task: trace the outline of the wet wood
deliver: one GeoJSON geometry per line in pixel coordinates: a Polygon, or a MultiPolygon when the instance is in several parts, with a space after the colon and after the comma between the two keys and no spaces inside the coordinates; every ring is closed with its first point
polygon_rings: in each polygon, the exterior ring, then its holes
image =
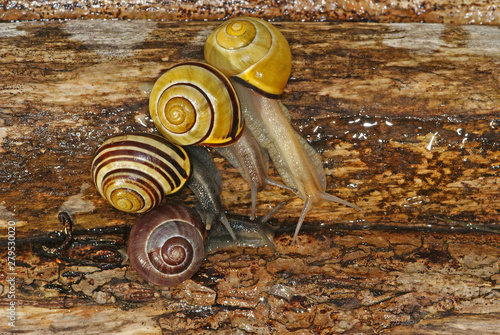
{"type": "Polygon", "coordinates": [[[148,1],[130,0],[125,2],[119,1],[85,1],[79,0],[70,2],[58,0],[38,2],[23,0],[0,5],[0,21],[76,19],[114,19],[137,20],[135,19],[196,21],[205,20],[222,20],[237,16],[255,16],[275,21],[323,21],[350,22],[357,21],[390,23],[395,22],[407,22],[461,24],[500,25],[500,7],[492,0],[479,0],[472,2],[464,0],[433,0],[424,2],[419,0],[395,1],[384,0],[376,1],[368,1],[330,0],[324,1],[312,0],[278,1],[265,0],[261,1],[245,1],[235,0],[216,3],[208,0],[190,1],[148,1]]]}
{"type": "MultiPolygon", "coordinates": [[[[277,23],[292,47],[293,71],[282,100],[290,109],[294,126],[322,154],[330,193],[363,207],[363,212],[328,203],[312,210],[306,218],[306,225],[327,230],[300,233],[299,246],[290,246],[290,235],[304,202],[294,198],[274,216],[274,223],[282,226],[277,238],[279,257],[267,249],[240,248],[211,254],[197,276],[179,288],[162,290],[146,285],[124,264],[121,251],[136,216],[115,211],[97,195],[88,172],[94,150],[109,136],[132,131],[154,132],[147,108],[149,89],[161,72],[180,61],[202,59],[203,42],[217,23],[161,23],[142,21],[71,21],[65,22],[0,24],[0,193],[0,237],[6,241],[9,223],[15,224],[18,244],[18,326],[31,331],[45,318],[48,333],[85,327],[111,333],[148,329],[167,333],[195,329],[233,333],[247,328],[256,333],[378,331],[394,329],[401,332],[436,333],[451,326],[487,333],[498,318],[499,238],[494,232],[499,218],[500,120],[500,36],[498,27],[407,24],[375,24],[277,23]],[[69,211],[81,236],[100,243],[87,245],[78,239],[58,257],[50,257],[39,248],[47,239],[24,240],[64,230],[56,217],[60,211],[69,211]],[[111,322],[108,329],[97,328],[112,316],[121,315],[120,321],[111,322]],[[95,323],[80,323],[90,314],[95,323]],[[63,322],[70,314],[74,323],[63,322]]],[[[213,154],[224,176],[223,203],[230,212],[250,215],[249,187],[223,159],[213,154]]],[[[290,193],[275,188],[259,193],[257,212],[262,215],[279,202],[290,199],[290,193]]],[[[194,198],[187,189],[167,199],[194,205],[194,198]]],[[[8,285],[3,278],[0,296],[2,306],[8,306],[8,285]]],[[[1,244],[2,270],[7,262],[5,244],[1,244]]]]}
{"type": "MultiPolygon", "coordinates": [[[[54,257],[41,252],[41,244],[50,243],[51,238],[39,239],[37,243],[17,243],[17,317],[16,330],[46,334],[76,332],[111,334],[132,334],[136,332],[152,334],[200,333],[205,334],[231,334],[242,332],[261,334],[288,334],[292,332],[307,334],[355,333],[360,334],[392,333],[399,334],[450,334],[451,330],[459,334],[497,334],[500,317],[500,237],[498,233],[451,232],[340,229],[330,230],[311,230],[299,236],[299,246],[291,246],[290,234],[279,234],[276,239],[279,254],[275,255],[270,248],[234,248],[210,254],[198,274],[178,287],[167,289],[151,287],[126,265],[122,265],[117,250],[124,247],[128,229],[122,227],[107,232],[85,231],[77,231],[71,246],[54,257]]],[[[12,300],[8,298],[6,284],[0,297],[0,305],[6,308],[12,300]]]]}

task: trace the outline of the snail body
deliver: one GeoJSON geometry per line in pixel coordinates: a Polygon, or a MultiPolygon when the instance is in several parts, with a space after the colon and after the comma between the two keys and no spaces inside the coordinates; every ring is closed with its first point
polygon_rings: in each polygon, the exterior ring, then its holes
{"type": "Polygon", "coordinates": [[[239,106],[239,101],[229,80],[223,73],[214,67],[204,63],[186,62],[174,66],[168,70],[157,80],[152,89],[150,96],[149,108],[151,116],[158,131],[171,142],[181,145],[192,145],[197,144],[214,147],[227,145],[237,140],[244,126],[244,121],[239,106]]]}
{"type": "Polygon", "coordinates": [[[206,236],[206,230],[201,218],[195,210],[181,205],[172,204],[160,206],[145,214],[135,223],[131,230],[127,245],[127,253],[133,268],[149,283],[160,286],[175,286],[192,277],[200,268],[205,254],[204,243],[206,236]]]}
{"type": "MultiPolygon", "coordinates": [[[[270,226],[267,222],[278,209],[286,203],[284,201],[276,206],[270,211],[256,222],[251,217],[249,222],[247,217],[236,216],[231,214],[227,216],[230,224],[234,232],[238,239],[238,246],[249,247],[258,247],[269,246],[277,254],[277,246],[274,239],[276,227],[270,226]]],[[[234,241],[227,234],[214,232],[209,232],[205,246],[205,249],[207,254],[218,250],[232,247],[235,245],[234,241]]]]}
{"type": "Polygon", "coordinates": [[[222,189],[222,177],[212,158],[206,150],[200,147],[193,146],[184,148],[189,155],[192,166],[192,175],[187,184],[187,185],[195,195],[197,199],[197,209],[206,225],[209,230],[214,222],[218,222],[222,223],[234,241],[238,241],[234,233],[225,214],[220,196],[222,189]]]}
{"type": "Polygon", "coordinates": [[[267,98],[235,82],[234,85],[239,95],[243,113],[247,123],[247,127],[252,131],[259,142],[268,152],[275,167],[286,185],[296,190],[296,194],[305,201],[294,235],[293,242],[295,242],[307,212],[313,207],[326,202],[337,202],[359,210],[360,208],[346,201],[325,192],[326,188],[326,177],[323,169],[320,155],[312,148],[306,140],[296,133],[286,117],[287,113],[283,111],[284,105],[277,100],[267,98]]]}
{"type": "Polygon", "coordinates": [[[250,220],[253,220],[255,216],[256,198],[257,192],[264,190],[269,185],[275,186],[294,191],[295,190],[272,179],[268,176],[269,162],[269,156],[266,151],[261,148],[250,130],[245,129],[240,139],[230,146],[218,148],[215,149],[218,153],[225,157],[234,167],[238,169],[243,178],[250,184],[252,204],[250,220]]]}
{"type": "Polygon", "coordinates": [[[136,133],[117,136],[107,139],[98,149],[91,165],[91,176],[98,191],[111,205],[122,211],[134,213],[142,213],[150,210],[159,204],[165,195],[178,191],[186,182],[190,173],[190,161],[184,149],[169,142],[160,136],[149,134],[136,133]]]}
{"type": "MultiPolygon", "coordinates": [[[[289,112],[279,100],[273,99],[283,92],[284,85],[278,85],[274,92],[267,84],[261,85],[261,78],[274,75],[284,77],[280,82],[286,84],[289,75],[288,64],[278,72],[263,66],[259,68],[261,72],[270,71],[269,73],[257,73],[256,81],[230,72],[233,63],[238,63],[228,53],[233,50],[226,51],[213,45],[218,43],[216,36],[222,31],[227,30],[231,31],[230,27],[236,24],[250,26],[256,21],[262,21],[264,26],[271,25],[262,20],[253,18],[237,18],[226,22],[216,29],[206,42],[205,49],[205,55],[207,62],[215,66],[232,79],[233,85],[240,99],[240,103],[247,127],[251,130],[260,145],[267,150],[272,161],[286,185],[295,189],[298,196],[302,198],[305,202],[295,230],[293,241],[295,241],[307,212],[313,207],[325,202],[338,202],[356,209],[360,208],[325,192],[326,188],[326,179],[319,154],[294,130],[289,121],[289,112]]],[[[274,48],[275,53],[268,52],[264,58],[267,63],[274,64],[282,59],[288,60],[290,51],[287,44],[281,43],[279,48],[274,48]]],[[[239,43],[245,46],[237,58],[244,58],[246,54],[250,59],[252,52],[245,38],[239,43]]],[[[238,45],[237,39],[245,34],[232,34],[234,45],[238,45]]]]}

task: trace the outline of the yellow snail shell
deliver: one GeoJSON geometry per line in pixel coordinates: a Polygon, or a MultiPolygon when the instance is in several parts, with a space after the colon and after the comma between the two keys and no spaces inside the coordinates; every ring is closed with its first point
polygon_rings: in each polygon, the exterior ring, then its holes
{"type": "Polygon", "coordinates": [[[92,163],[91,172],[93,181],[100,194],[114,207],[124,212],[140,213],[148,211],[160,203],[164,196],[175,192],[181,188],[189,177],[191,167],[189,159],[184,149],[169,142],[159,135],[145,134],[129,134],[113,137],[105,141],[97,151],[92,163]]]}
{"type": "Polygon", "coordinates": [[[230,19],[216,29],[209,37],[206,42],[204,52],[205,60],[228,76],[238,78],[240,82],[248,85],[269,96],[279,96],[283,91],[291,72],[291,53],[287,40],[278,29],[269,23],[261,19],[249,17],[230,19]]]}
{"type": "Polygon", "coordinates": [[[225,146],[237,140],[244,126],[244,120],[241,113],[237,96],[228,78],[220,71],[205,63],[188,62],[179,64],[171,68],[156,81],[150,96],[149,108],[151,116],[158,131],[170,141],[180,145],[190,145],[199,144],[207,146],[225,146]]]}

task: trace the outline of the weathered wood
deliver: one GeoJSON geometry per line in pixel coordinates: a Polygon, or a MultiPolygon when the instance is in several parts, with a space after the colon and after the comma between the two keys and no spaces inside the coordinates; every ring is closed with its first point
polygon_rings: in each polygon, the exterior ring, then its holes
{"type": "MultiPolygon", "coordinates": [[[[434,216],[446,214],[457,219],[472,219],[484,224],[496,224],[499,209],[498,194],[500,94],[499,83],[499,28],[470,26],[349,24],[289,24],[278,25],[290,42],[293,55],[293,72],[283,99],[290,110],[295,128],[322,154],[328,180],[328,191],[362,207],[364,214],[336,204],[326,204],[311,211],[306,220],[332,224],[361,223],[367,225],[425,225],[435,222],[434,216]]],[[[19,23],[2,25],[0,107],[2,148],[0,182],[2,189],[2,221],[17,220],[22,235],[58,228],[57,211],[66,209],[78,214],[76,222],[87,228],[127,223],[134,217],[113,211],[96,193],[89,175],[89,167],[94,151],[110,135],[134,131],[154,131],[147,107],[149,88],[162,71],[181,61],[202,59],[203,42],[216,24],[196,23],[187,24],[138,22],[71,21],[64,23],[19,23]]],[[[249,187],[223,159],[216,159],[225,176],[223,200],[229,211],[249,215],[249,187]]],[[[290,192],[272,189],[259,194],[258,211],[266,214],[270,205],[290,198],[290,192]]],[[[277,216],[292,223],[299,217],[302,201],[295,198],[277,216]]],[[[194,201],[186,189],[172,199],[194,201]]]]}
{"type": "MultiPolygon", "coordinates": [[[[290,247],[290,235],[304,202],[295,198],[276,214],[275,221],[285,227],[277,239],[280,255],[275,257],[269,249],[238,249],[212,254],[194,280],[172,290],[157,290],[143,283],[121,260],[118,251],[126,239],[127,230],[137,217],[115,211],[98,196],[90,180],[89,168],[94,150],[110,135],[133,131],[154,132],[147,108],[148,90],[161,72],[180,61],[201,59],[204,40],[217,23],[161,23],[142,21],[71,21],[65,22],[0,24],[0,237],[6,239],[8,222],[15,222],[17,240],[61,230],[56,214],[63,209],[73,214],[78,229],[116,229],[109,237],[90,237],[103,243],[103,250],[74,244],[60,260],[44,256],[27,244],[18,250],[19,293],[18,325],[30,332],[45,318],[47,333],[88,327],[101,333],[132,332],[139,327],[168,333],[193,328],[232,333],[241,329],[264,333],[292,331],[329,333],[351,331],[371,333],[400,325],[401,332],[431,333],[453,325],[490,332],[492,320],[498,320],[499,234],[464,230],[455,234],[450,231],[459,219],[486,228],[498,228],[500,149],[500,27],[405,24],[371,24],[277,23],[292,46],[293,72],[282,101],[291,111],[294,126],[323,155],[329,192],[364,208],[362,213],[332,203],[313,209],[306,218],[307,226],[337,229],[299,234],[299,246],[290,247]],[[121,319],[104,330],[101,322],[119,314],[121,319]],[[91,313],[96,323],[79,322],[91,313]],[[63,321],[71,314],[75,324],[63,321]]],[[[215,158],[224,175],[223,203],[229,211],[245,215],[250,213],[249,187],[222,158],[215,158]]],[[[274,188],[258,194],[258,215],[291,195],[274,188]]],[[[194,203],[193,195],[185,189],[167,200],[194,203]]],[[[3,282],[0,304],[8,305],[7,284],[3,282]]],[[[6,247],[0,246],[2,270],[6,261],[6,247]]]]}
{"type": "Polygon", "coordinates": [[[397,1],[382,0],[378,1],[312,0],[280,1],[265,0],[261,1],[246,1],[234,0],[215,3],[209,0],[187,1],[142,1],[138,0],[120,1],[65,1],[57,0],[38,2],[23,0],[0,5],[0,21],[72,19],[117,19],[182,20],[207,21],[227,19],[236,16],[256,16],[275,21],[357,21],[380,22],[424,22],[428,23],[500,25],[500,7],[493,0],[477,0],[473,2],[465,0],[437,0],[423,1],[419,0],[397,1]]]}
{"type": "MultiPolygon", "coordinates": [[[[496,234],[476,234],[472,233],[358,230],[343,229],[314,231],[299,236],[299,246],[291,246],[291,235],[281,235],[276,239],[279,256],[268,249],[236,248],[210,254],[196,277],[175,288],[163,289],[152,288],[141,280],[134,271],[116,261],[116,249],[124,246],[126,229],[103,233],[98,240],[95,232],[81,231],[76,235],[74,244],[55,258],[44,255],[40,245],[48,241],[18,245],[17,317],[16,330],[40,334],[83,332],[90,334],[178,333],[233,334],[244,331],[254,334],[288,334],[294,331],[301,334],[325,334],[351,332],[362,334],[381,333],[395,327],[396,333],[413,334],[453,334],[469,334],[473,331],[483,334],[497,334],[500,317],[500,236],[496,234]]],[[[0,304],[4,309],[10,303],[4,286],[0,304]]],[[[1,258],[0,263],[4,269],[5,259],[1,258]]]]}

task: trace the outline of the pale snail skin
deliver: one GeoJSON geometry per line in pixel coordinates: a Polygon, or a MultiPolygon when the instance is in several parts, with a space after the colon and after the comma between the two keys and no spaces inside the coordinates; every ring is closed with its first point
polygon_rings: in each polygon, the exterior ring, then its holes
{"type": "MultiPolygon", "coordinates": [[[[294,130],[289,121],[288,111],[279,100],[269,98],[259,93],[274,97],[281,94],[291,71],[291,58],[286,39],[275,27],[263,20],[252,18],[236,18],[227,21],[214,31],[207,41],[205,47],[205,58],[208,63],[215,66],[231,78],[238,95],[247,126],[252,132],[261,146],[267,150],[274,164],[285,184],[297,190],[297,195],[305,201],[304,206],[297,224],[293,239],[294,244],[306,215],[313,206],[317,206],[326,201],[331,202],[337,202],[359,210],[360,208],[350,203],[325,192],[326,188],[326,179],[319,154],[294,130]],[[250,71],[258,74],[258,81],[249,79],[244,68],[233,69],[236,63],[233,57],[228,56],[233,50],[227,46],[223,48],[217,46],[218,40],[217,36],[226,36],[221,39],[224,43],[234,42],[238,57],[251,52],[249,44],[239,51],[236,46],[243,44],[238,42],[238,34],[226,27],[236,26],[246,41],[245,32],[253,30],[242,26],[257,26],[259,32],[261,26],[268,27],[269,33],[264,37],[267,42],[268,35],[272,35],[272,42],[260,43],[270,45],[269,53],[259,58],[258,64],[250,65],[252,69],[259,68],[258,72],[250,71]],[[281,68],[281,73],[275,70],[276,64],[280,60],[285,68],[281,68]],[[277,82],[281,84],[274,89],[267,90],[277,82]],[[278,80],[272,77],[280,75],[282,79],[278,80]],[[273,55],[273,47],[279,52],[273,55]],[[271,78],[268,83],[263,83],[267,78],[271,78]],[[267,67],[265,63],[269,61],[271,66],[267,67]],[[261,86],[255,87],[256,82],[261,86]],[[226,29],[229,33],[223,34],[226,29]]],[[[257,52],[262,53],[260,44],[257,52]]],[[[259,40],[258,35],[252,40],[259,40]]]]}
{"type": "Polygon", "coordinates": [[[175,286],[192,277],[201,267],[205,254],[204,244],[206,236],[205,226],[197,212],[193,209],[177,204],[162,205],[143,215],[134,225],[131,230],[127,244],[127,253],[132,267],[150,284],[166,287],[175,286]]]}
{"type": "Polygon", "coordinates": [[[227,147],[215,148],[216,151],[227,159],[234,167],[238,169],[243,178],[250,184],[252,205],[250,218],[252,221],[255,217],[256,200],[257,192],[264,190],[269,185],[280,187],[295,192],[295,190],[272,179],[268,176],[269,164],[269,157],[266,151],[262,150],[252,133],[246,128],[238,141],[227,147]]]}
{"type": "Polygon", "coordinates": [[[187,153],[180,147],[169,142],[160,136],[151,134],[133,133],[111,137],[104,142],[97,151],[91,165],[91,176],[98,191],[112,206],[119,210],[134,213],[144,213],[157,206],[167,194],[171,194],[178,191],[186,182],[189,177],[191,166],[187,153]]]}
{"type": "MultiPolygon", "coordinates": [[[[151,284],[163,287],[170,287],[178,285],[189,279],[199,270],[206,255],[235,245],[231,236],[214,231],[207,237],[207,232],[199,214],[195,210],[180,204],[164,204],[143,215],[134,225],[130,232],[127,247],[127,255],[132,266],[141,277],[151,284]],[[163,255],[170,255],[165,262],[163,255]],[[163,250],[171,252],[160,252],[165,245],[163,250]]],[[[274,229],[266,224],[267,219],[273,214],[274,210],[264,217],[258,224],[250,222],[244,218],[236,218],[230,217],[229,222],[241,242],[236,245],[255,248],[268,245],[276,252],[274,240],[274,229]]],[[[221,223],[216,220],[216,225],[221,223]]]]}

